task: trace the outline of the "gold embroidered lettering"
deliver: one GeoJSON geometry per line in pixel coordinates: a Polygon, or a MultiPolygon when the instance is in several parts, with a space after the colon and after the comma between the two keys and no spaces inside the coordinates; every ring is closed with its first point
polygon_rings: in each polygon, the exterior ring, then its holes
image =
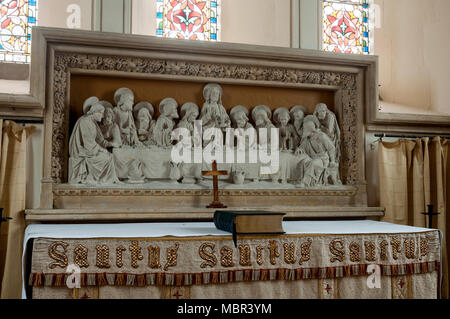
{"type": "Polygon", "coordinates": [[[116,250],[116,265],[118,268],[122,268],[123,266],[123,252],[127,250],[126,249],[125,247],[121,245],[122,246],[117,247],[116,250]]]}
{"type": "Polygon", "coordinates": [[[99,268],[110,268],[109,259],[109,250],[108,246],[104,245],[100,246],[99,244],[97,247],[96,245],[96,266],[99,268]]]}
{"type": "Polygon", "coordinates": [[[330,251],[333,256],[333,257],[329,258],[332,263],[336,261],[340,261],[341,262],[344,260],[345,252],[343,248],[344,247],[344,243],[343,240],[337,239],[335,239],[330,242],[329,247],[330,251]]]}
{"type": "Polygon", "coordinates": [[[225,246],[220,249],[221,256],[221,265],[224,267],[232,267],[234,266],[233,259],[233,250],[230,248],[226,246],[225,246]]]}
{"type": "Polygon", "coordinates": [[[276,258],[280,257],[280,255],[277,243],[273,240],[272,239],[269,243],[268,247],[269,251],[269,256],[271,264],[274,265],[276,264],[276,258]]]}
{"type": "Polygon", "coordinates": [[[206,261],[199,266],[202,268],[211,267],[215,267],[217,263],[217,259],[215,255],[214,254],[215,244],[211,243],[204,243],[200,246],[199,250],[199,254],[202,259],[206,261]],[[208,247],[211,251],[210,253],[206,250],[208,247]]]}
{"type": "Polygon", "coordinates": [[[138,241],[132,241],[132,243],[129,247],[129,249],[131,253],[131,264],[133,268],[139,268],[138,261],[143,259],[143,255],[141,253],[141,248],[139,245],[138,241]]]}
{"type": "Polygon", "coordinates": [[[415,240],[413,239],[406,239],[405,238],[404,243],[405,254],[408,259],[414,259],[416,258],[415,253],[415,240]]]}
{"type": "Polygon", "coordinates": [[[175,246],[167,249],[167,259],[166,264],[164,267],[164,271],[166,271],[170,268],[168,267],[173,267],[177,265],[177,259],[178,255],[177,254],[179,246],[178,242],[177,244],[176,242],[175,246]]]}
{"type": "Polygon", "coordinates": [[[387,241],[385,240],[383,240],[380,244],[380,258],[383,262],[384,261],[388,260],[387,249],[388,245],[389,245],[387,241]]]}
{"type": "Polygon", "coordinates": [[[264,248],[264,247],[260,245],[256,247],[257,251],[257,261],[258,265],[262,265],[263,264],[262,253],[262,252],[264,248]]]}
{"type": "Polygon", "coordinates": [[[401,253],[401,245],[400,241],[398,237],[394,237],[391,241],[392,251],[392,255],[394,260],[397,260],[398,258],[398,254],[401,253]]]}
{"type": "Polygon", "coordinates": [[[308,239],[307,242],[302,243],[301,246],[301,257],[299,263],[301,265],[305,262],[309,261],[311,256],[310,257],[310,252],[312,241],[311,239],[308,239]]]}
{"type": "Polygon", "coordinates": [[[55,269],[53,268],[59,267],[64,268],[68,266],[68,259],[66,255],[67,248],[69,244],[61,241],[57,241],[59,242],[55,242],[51,245],[50,245],[48,249],[50,257],[55,260],[55,262],[51,262],[49,266],[50,269],[55,269]],[[58,250],[59,245],[63,248],[63,252],[58,251],[58,250]]]}
{"type": "Polygon", "coordinates": [[[148,247],[149,261],[149,267],[153,269],[157,269],[161,268],[160,259],[160,247],[158,246],[150,246],[148,247]]]}
{"type": "Polygon", "coordinates": [[[360,246],[356,242],[352,242],[349,247],[350,251],[350,261],[353,262],[359,262],[361,261],[360,252],[360,246]]]}
{"type": "Polygon", "coordinates": [[[285,263],[290,264],[294,264],[296,263],[295,252],[295,244],[293,243],[287,244],[289,243],[285,243],[283,244],[284,250],[284,257],[285,263]]]}
{"type": "Polygon", "coordinates": [[[365,260],[369,262],[377,261],[376,260],[375,243],[371,241],[367,241],[364,243],[365,249],[365,260]]]}
{"type": "Polygon", "coordinates": [[[250,266],[252,265],[251,260],[251,255],[250,246],[248,245],[239,245],[240,257],[240,265],[243,266],[250,266]]]}
{"type": "Polygon", "coordinates": [[[420,241],[420,251],[421,259],[423,258],[421,257],[426,257],[429,253],[430,252],[428,239],[426,238],[421,238],[420,241]]]}
{"type": "Polygon", "coordinates": [[[88,248],[85,247],[81,245],[78,245],[74,250],[74,258],[75,264],[79,266],[81,268],[85,268],[89,267],[89,264],[87,259],[88,257],[88,248]]]}

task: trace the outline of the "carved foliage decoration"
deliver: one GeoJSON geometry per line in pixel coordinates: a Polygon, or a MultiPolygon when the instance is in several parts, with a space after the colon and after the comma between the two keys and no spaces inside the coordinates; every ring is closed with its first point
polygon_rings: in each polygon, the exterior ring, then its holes
{"type": "Polygon", "coordinates": [[[189,77],[200,77],[220,79],[252,80],[261,81],[273,81],[287,83],[327,85],[340,87],[339,93],[342,104],[341,118],[342,134],[341,152],[342,156],[340,167],[344,184],[351,185],[358,184],[360,179],[358,175],[358,160],[357,147],[360,142],[357,133],[358,128],[357,113],[357,94],[356,75],[350,73],[315,71],[306,71],[295,69],[260,66],[249,66],[225,64],[177,61],[145,58],[78,54],[57,52],[55,56],[54,75],[54,81],[53,85],[54,91],[52,149],[52,178],[57,183],[63,183],[67,181],[67,156],[66,152],[69,135],[69,111],[67,94],[68,90],[69,69],[74,68],[88,70],[116,71],[137,73],[152,74],[179,75],[189,77]]]}

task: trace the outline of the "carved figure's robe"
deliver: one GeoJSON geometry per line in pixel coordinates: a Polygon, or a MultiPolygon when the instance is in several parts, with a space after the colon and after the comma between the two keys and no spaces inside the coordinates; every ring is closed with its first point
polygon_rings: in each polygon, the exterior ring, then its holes
{"type": "Polygon", "coordinates": [[[74,184],[112,184],[119,181],[116,174],[115,167],[112,154],[107,151],[106,147],[110,146],[110,143],[104,139],[101,131],[97,123],[91,116],[84,115],[75,124],[69,143],[69,183],[74,184]]]}
{"type": "MultiPolygon", "coordinates": [[[[194,123],[189,122],[187,119],[183,119],[178,123],[177,128],[183,128],[187,129],[190,133],[190,143],[193,144],[194,142],[194,123]]],[[[196,141],[200,143],[201,143],[201,139],[200,141],[196,141]]],[[[183,137],[184,139],[184,136],[183,137]]]]}
{"type": "Polygon", "coordinates": [[[299,121],[294,121],[294,123],[293,124],[297,134],[298,138],[298,143],[297,145],[298,147],[301,142],[301,139],[303,135],[303,120],[299,121]]]}
{"type": "Polygon", "coordinates": [[[216,103],[204,103],[203,107],[201,111],[200,119],[202,122],[203,130],[214,127],[214,128],[218,128],[222,129],[231,127],[231,121],[228,114],[223,106],[216,103]]]}
{"type": "Polygon", "coordinates": [[[115,119],[120,131],[121,135],[122,143],[125,145],[133,146],[139,143],[135,124],[133,116],[131,111],[122,111],[118,106],[114,108],[115,115],[115,119]]]}
{"type": "Polygon", "coordinates": [[[295,150],[298,146],[300,142],[300,139],[297,133],[295,128],[293,124],[288,124],[286,127],[279,125],[279,138],[280,150],[295,150]]]}
{"type": "Polygon", "coordinates": [[[156,144],[157,145],[161,147],[168,147],[172,145],[171,134],[174,128],[175,122],[170,118],[164,115],[160,115],[154,127],[153,134],[153,139],[156,144]]]}
{"type": "Polygon", "coordinates": [[[118,126],[116,123],[112,123],[114,124],[108,125],[100,124],[99,126],[102,134],[105,140],[111,143],[115,143],[119,145],[122,145],[122,141],[120,131],[118,126]]]}
{"type": "Polygon", "coordinates": [[[311,187],[321,185],[326,182],[324,179],[324,171],[328,168],[330,161],[335,158],[335,148],[331,140],[327,135],[320,131],[316,131],[311,135],[303,139],[299,148],[302,152],[300,156],[301,158],[299,165],[300,182],[305,181],[305,177],[309,176],[311,179],[309,183],[306,187],[311,187]]]}
{"type": "Polygon", "coordinates": [[[319,120],[321,124],[321,129],[331,140],[332,141],[335,148],[335,162],[338,163],[340,162],[340,137],[341,133],[339,127],[337,119],[334,113],[333,113],[329,111],[328,110],[326,118],[323,120],[319,120]]]}
{"type": "Polygon", "coordinates": [[[266,138],[267,147],[270,147],[271,141],[271,136],[272,128],[277,128],[269,121],[267,121],[264,125],[256,128],[258,136],[258,143],[260,144],[262,143],[261,132],[258,130],[265,128],[266,130],[267,137],[266,138]]]}
{"type": "Polygon", "coordinates": [[[140,128],[138,124],[137,126],[138,138],[143,144],[147,146],[154,145],[153,139],[152,139],[154,128],[156,124],[156,122],[155,120],[151,120],[147,128],[140,128]]]}

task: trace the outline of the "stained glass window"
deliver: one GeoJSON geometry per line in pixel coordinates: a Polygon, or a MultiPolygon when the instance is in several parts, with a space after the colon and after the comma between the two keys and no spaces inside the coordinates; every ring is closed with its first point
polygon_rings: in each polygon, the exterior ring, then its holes
{"type": "Polygon", "coordinates": [[[26,63],[30,63],[31,43],[31,28],[37,24],[37,0],[0,0],[0,62],[26,63]]]}
{"type": "Polygon", "coordinates": [[[362,54],[367,54],[371,53],[372,42],[371,23],[369,16],[371,0],[323,0],[323,50],[332,52],[362,54]]]}
{"type": "Polygon", "coordinates": [[[172,38],[198,40],[215,41],[219,41],[219,31],[220,5],[219,0],[157,0],[157,36],[172,38]]]}

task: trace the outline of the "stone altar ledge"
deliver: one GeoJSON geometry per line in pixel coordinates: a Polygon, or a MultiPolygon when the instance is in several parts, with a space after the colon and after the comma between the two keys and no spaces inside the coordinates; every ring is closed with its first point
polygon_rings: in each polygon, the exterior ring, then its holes
{"type": "MultiPolygon", "coordinates": [[[[156,209],[148,208],[146,209],[40,209],[26,210],[25,213],[27,222],[73,222],[78,223],[100,221],[150,221],[181,220],[203,221],[212,220],[215,209],[199,208],[156,209]]],[[[354,219],[375,218],[384,216],[384,208],[377,207],[282,207],[248,207],[244,208],[230,207],[224,210],[230,210],[251,211],[255,210],[266,211],[280,211],[286,213],[285,219],[303,219],[301,218],[314,219],[330,218],[337,219],[354,219]]]]}

